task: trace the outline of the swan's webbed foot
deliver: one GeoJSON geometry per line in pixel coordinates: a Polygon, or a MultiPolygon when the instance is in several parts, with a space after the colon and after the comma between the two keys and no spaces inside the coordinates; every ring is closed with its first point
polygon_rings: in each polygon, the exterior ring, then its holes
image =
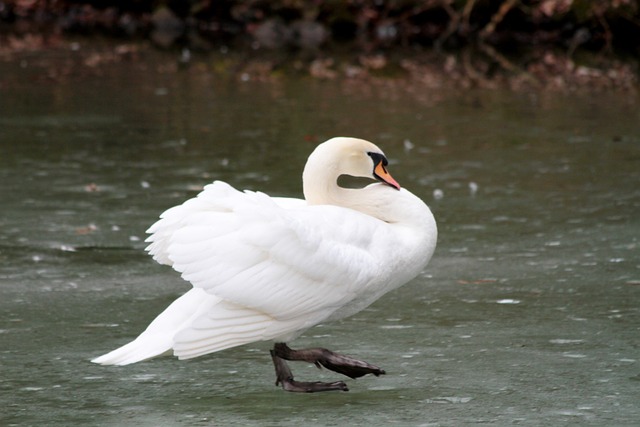
{"type": "Polygon", "coordinates": [[[295,381],[290,369],[284,360],[276,355],[274,350],[271,350],[271,354],[276,372],[276,386],[280,384],[285,391],[296,392],[305,392],[340,391],[348,391],[348,388],[343,381],[339,381],[330,383],[316,382],[303,382],[295,381]]]}
{"type": "Polygon", "coordinates": [[[351,357],[339,354],[323,348],[318,348],[295,350],[291,349],[284,343],[276,343],[271,353],[276,370],[276,374],[277,378],[276,385],[282,384],[283,389],[290,391],[297,391],[308,392],[338,390],[348,391],[346,384],[341,381],[330,383],[313,382],[311,383],[294,381],[291,371],[284,360],[297,361],[304,361],[315,364],[319,369],[323,366],[328,369],[354,379],[369,374],[377,376],[385,374],[385,371],[377,367],[366,362],[355,359],[351,357]]]}
{"type": "Polygon", "coordinates": [[[385,373],[385,371],[375,366],[363,361],[355,359],[351,357],[339,354],[323,348],[317,348],[294,350],[290,348],[284,343],[276,343],[274,347],[274,351],[277,356],[283,359],[293,361],[304,361],[315,364],[319,368],[323,366],[328,369],[354,379],[361,377],[367,374],[371,374],[378,376],[385,373]]]}

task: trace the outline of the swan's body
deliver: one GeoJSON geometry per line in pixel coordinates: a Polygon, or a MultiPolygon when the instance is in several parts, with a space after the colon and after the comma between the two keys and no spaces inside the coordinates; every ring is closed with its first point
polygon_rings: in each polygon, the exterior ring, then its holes
{"type": "Polygon", "coordinates": [[[193,288],[173,303],[133,342],[93,360],[97,363],[123,365],[140,361],[171,351],[182,360],[261,340],[288,342],[316,324],[346,317],[362,310],[387,292],[404,284],[416,276],[426,265],[435,249],[437,233],[435,221],[428,207],[418,198],[398,185],[385,170],[386,158],[376,146],[366,141],[350,138],[334,138],[318,146],[309,158],[303,176],[305,199],[273,198],[258,192],[241,192],[222,182],[210,184],[195,198],[166,211],[149,230],[148,250],[159,263],[170,265],[192,284],[193,288]],[[373,177],[383,181],[360,189],[345,189],[337,186],[337,177],[343,174],[373,177]]]}

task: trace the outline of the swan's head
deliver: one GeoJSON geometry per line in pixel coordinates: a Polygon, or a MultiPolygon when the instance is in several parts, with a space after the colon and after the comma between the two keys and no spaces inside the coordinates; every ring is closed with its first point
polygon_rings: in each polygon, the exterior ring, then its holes
{"type": "Polygon", "coordinates": [[[368,141],[354,138],[337,137],[320,144],[309,157],[303,172],[303,186],[305,199],[308,205],[333,205],[355,210],[388,223],[397,223],[410,224],[418,229],[423,226],[424,219],[432,216],[427,206],[418,198],[406,190],[400,191],[400,186],[387,171],[388,160],[380,148],[368,141]],[[379,184],[368,185],[363,188],[344,188],[338,185],[338,179],[342,174],[378,180],[379,184]]]}
{"type": "MultiPolygon", "coordinates": [[[[362,139],[343,137],[335,137],[321,144],[311,153],[305,166],[303,174],[303,183],[305,199],[311,204],[335,204],[345,206],[350,202],[336,182],[341,175],[349,175],[355,177],[362,177],[376,180],[399,191],[400,186],[387,171],[388,162],[382,150],[372,143],[362,139]]],[[[353,195],[347,197],[352,200],[353,195]]]]}
{"type": "Polygon", "coordinates": [[[375,179],[398,190],[400,186],[387,170],[388,160],[380,148],[368,141],[361,139],[345,137],[335,137],[319,145],[309,157],[303,176],[303,180],[327,180],[332,185],[336,185],[337,179],[340,175],[347,175],[375,179]]]}

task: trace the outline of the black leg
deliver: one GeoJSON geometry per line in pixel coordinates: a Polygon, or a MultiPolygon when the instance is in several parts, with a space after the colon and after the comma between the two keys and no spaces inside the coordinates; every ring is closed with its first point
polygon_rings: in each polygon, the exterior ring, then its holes
{"type": "Polygon", "coordinates": [[[284,360],[297,361],[304,361],[315,364],[319,369],[323,366],[328,369],[355,379],[363,376],[367,374],[372,374],[378,376],[385,373],[385,371],[377,367],[366,362],[362,361],[321,348],[294,350],[290,348],[284,343],[276,343],[271,353],[276,370],[277,380],[276,385],[282,384],[284,389],[290,391],[301,391],[310,392],[317,391],[340,390],[347,391],[347,386],[342,382],[328,383],[303,383],[294,381],[292,373],[284,360]]]}
{"type": "Polygon", "coordinates": [[[310,392],[333,391],[348,391],[346,384],[344,382],[340,381],[330,383],[314,382],[299,382],[294,380],[291,370],[283,359],[276,355],[275,349],[270,351],[276,372],[276,385],[281,385],[285,391],[296,392],[310,392]]]}
{"type": "Polygon", "coordinates": [[[375,366],[363,361],[355,359],[351,357],[339,354],[323,348],[318,348],[295,350],[291,349],[284,343],[276,343],[274,347],[274,351],[277,356],[286,360],[295,361],[304,361],[315,364],[319,368],[323,366],[328,369],[333,371],[355,379],[368,374],[372,374],[378,376],[385,373],[385,371],[375,366]]]}

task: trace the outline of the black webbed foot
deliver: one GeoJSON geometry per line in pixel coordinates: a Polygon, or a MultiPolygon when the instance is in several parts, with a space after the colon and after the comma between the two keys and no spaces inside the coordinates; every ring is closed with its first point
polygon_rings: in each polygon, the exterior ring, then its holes
{"type": "Polygon", "coordinates": [[[348,388],[343,381],[339,381],[330,383],[316,382],[300,382],[294,380],[291,370],[283,359],[277,356],[272,349],[271,353],[276,372],[276,385],[281,385],[285,391],[296,392],[306,392],[339,391],[348,391],[348,388]]]}
{"type": "Polygon", "coordinates": [[[331,383],[313,382],[298,382],[294,380],[290,369],[284,360],[297,361],[304,361],[315,364],[319,368],[323,367],[354,379],[369,374],[377,376],[385,374],[384,370],[365,362],[321,348],[294,350],[290,348],[284,343],[276,343],[271,353],[277,376],[276,385],[281,385],[287,391],[307,392],[328,391],[337,390],[348,391],[346,384],[341,381],[331,383]]]}
{"type": "Polygon", "coordinates": [[[291,349],[284,343],[276,343],[274,347],[275,355],[286,360],[297,361],[305,361],[314,364],[319,367],[323,366],[328,369],[354,379],[369,374],[377,376],[385,374],[385,371],[364,361],[358,360],[351,357],[339,354],[323,348],[318,348],[295,350],[291,349]]]}

